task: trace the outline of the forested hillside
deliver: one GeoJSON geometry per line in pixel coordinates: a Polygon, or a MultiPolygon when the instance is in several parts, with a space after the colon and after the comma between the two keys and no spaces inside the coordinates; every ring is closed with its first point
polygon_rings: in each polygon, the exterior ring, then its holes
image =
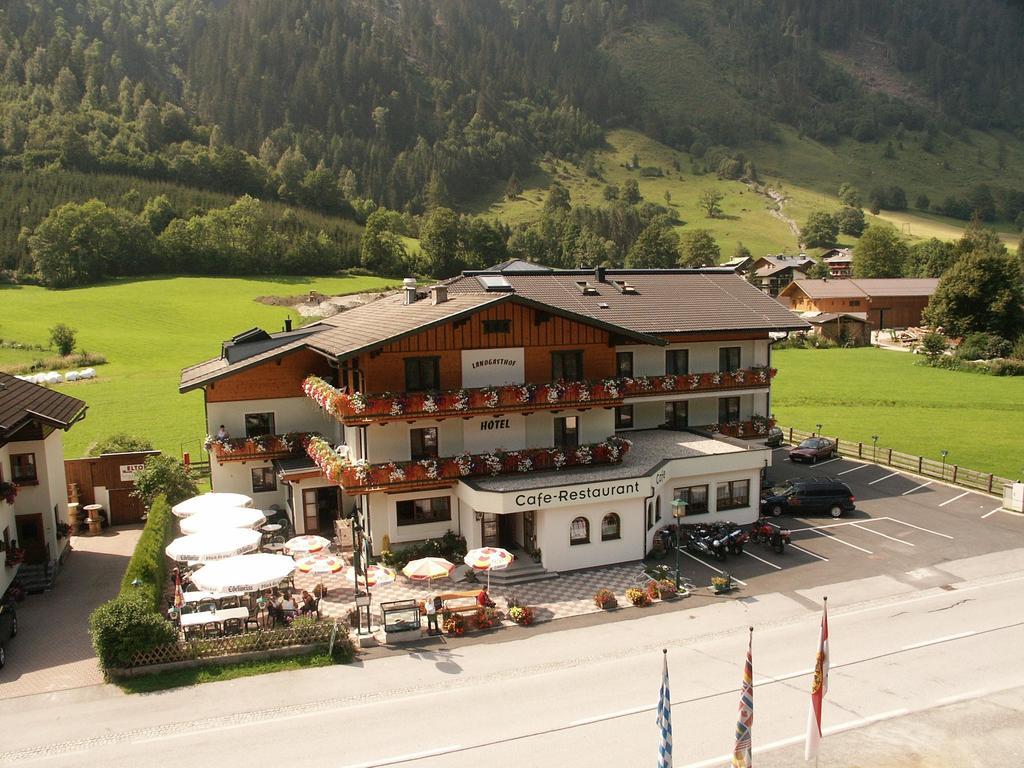
{"type": "MultiPolygon", "coordinates": [[[[155,182],[164,185],[177,224],[160,221],[149,261],[116,269],[191,269],[198,258],[206,271],[237,272],[252,264],[181,234],[215,207],[211,193],[224,194],[221,210],[242,195],[316,212],[320,219],[278,211],[259,226],[284,238],[256,262],[265,270],[287,251],[292,269],[304,268],[326,254],[325,270],[355,263],[352,230],[342,219],[362,222],[378,205],[416,215],[439,206],[468,209],[499,185],[514,193],[540,157],[568,159],[591,175],[610,128],[634,128],[687,155],[696,173],[756,177],[757,160],[739,151],[755,143],[770,147],[792,134],[829,146],[851,141],[883,147],[891,160],[907,143],[956,174],[939,152],[953,141],[969,142],[968,129],[1000,131],[995,161],[1003,172],[1024,139],[1024,10],[1008,0],[718,0],[264,0],[92,0],[88,3],[28,0],[0,8],[0,166],[3,184],[24,190],[37,183],[11,174],[72,173],[46,188],[75,188],[75,195],[47,195],[53,205],[82,198],[95,178],[97,197],[136,216],[152,200],[155,182]],[[112,197],[111,189],[133,178],[140,180],[127,200],[112,197]]],[[[0,267],[38,273],[29,238],[45,214],[37,200],[0,207],[0,267]]],[[[608,236],[610,218],[629,222],[632,212],[588,210],[573,214],[576,225],[610,242],[620,259],[658,211],[649,210],[627,227],[633,237],[608,236]]],[[[968,218],[975,210],[968,195],[928,190],[938,213],[968,218]]],[[[874,169],[853,168],[850,176],[868,179],[874,169]]],[[[586,257],[574,245],[561,260],[586,257]]],[[[252,220],[268,210],[242,206],[252,220]]]]}

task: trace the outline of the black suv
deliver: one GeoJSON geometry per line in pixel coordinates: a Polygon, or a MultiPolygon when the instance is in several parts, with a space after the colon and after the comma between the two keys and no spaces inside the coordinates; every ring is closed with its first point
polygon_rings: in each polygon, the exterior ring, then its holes
{"type": "Polygon", "coordinates": [[[855,509],[855,499],[850,489],[846,484],[831,478],[791,479],[781,486],[762,491],[761,508],[762,514],[780,515],[784,513],[827,512],[834,518],[839,518],[845,512],[849,512],[855,509]]]}
{"type": "Polygon", "coordinates": [[[3,668],[6,662],[6,648],[7,642],[17,634],[18,628],[16,609],[12,601],[11,602],[0,605],[0,668],[3,668]]]}

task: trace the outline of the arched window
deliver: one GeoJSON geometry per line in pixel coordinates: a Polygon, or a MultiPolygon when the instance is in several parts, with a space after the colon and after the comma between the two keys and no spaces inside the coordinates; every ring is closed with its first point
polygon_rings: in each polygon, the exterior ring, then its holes
{"type": "Polygon", "coordinates": [[[618,514],[614,513],[608,513],[602,518],[601,533],[602,541],[614,540],[620,538],[620,518],[618,514]]]}
{"type": "Polygon", "coordinates": [[[661,503],[661,499],[660,494],[655,500],[655,522],[659,522],[662,518],[661,503]]]}
{"type": "Polygon", "coordinates": [[[577,517],[572,522],[570,528],[570,545],[586,544],[590,542],[589,523],[588,519],[584,517],[577,517]]]}

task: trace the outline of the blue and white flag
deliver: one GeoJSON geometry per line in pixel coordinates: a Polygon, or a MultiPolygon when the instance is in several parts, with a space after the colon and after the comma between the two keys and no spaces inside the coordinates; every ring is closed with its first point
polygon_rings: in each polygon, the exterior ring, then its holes
{"type": "Polygon", "coordinates": [[[658,706],[657,723],[660,735],[658,768],[672,768],[672,739],[671,702],[667,661],[667,648],[663,652],[663,673],[658,706]]]}

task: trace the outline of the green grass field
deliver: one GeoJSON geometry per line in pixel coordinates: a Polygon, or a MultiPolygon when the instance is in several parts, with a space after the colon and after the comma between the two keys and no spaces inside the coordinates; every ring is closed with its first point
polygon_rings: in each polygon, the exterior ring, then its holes
{"type": "Polygon", "coordinates": [[[949,450],[948,461],[971,469],[990,472],[1013,479],[1024,475],[1024,378],[990,376],[916,366],[916,355],[872,348],[822,350],[779,350],[772,358],[779,371],[773,387],[773,410],[780,424],[813,431],[820,422],[825,435],[871,443],[871,435],[879,434],[879,445],[940,461],[942,449],[949,450]]]}
{"type": "MultiPolygon", "coordinates": [[[[89,288],[55,291],[29,286],[22,287],[0,286],[0,336],[24,343],[48,344],[48,328],[61,321],[77,329],[79,348],[105,355],[109,362],[97,368],[97,380],[60,385],[59,390],[88,402],[88,416],[65,435],[66,456],[82,456],[90,442],[114,432],[128,432],[149,438],[157,448],[178,456],[183,449],[196,453],[204,436],[201,392],[180,395],[177,390],[181,368],[218,355],[221,341],[255,325],[277,332],[291,311],[283,307],[270,306],[253,301],[258,296],[295,296],[314,290],[327,294],[347,294],[380,289],[396,282],[374,277],[291,278],[287,277],[247,278],[178,277],[118,282],[89,288]]],[[[14,363],[41,355],[0,348],[0,363],[14,363]]]]}

